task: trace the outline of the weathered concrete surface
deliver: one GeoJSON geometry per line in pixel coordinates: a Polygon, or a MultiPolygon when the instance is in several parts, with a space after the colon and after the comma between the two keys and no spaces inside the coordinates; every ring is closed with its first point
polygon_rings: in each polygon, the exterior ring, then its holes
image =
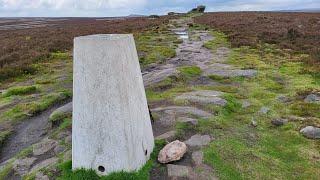
{"type": "Polygon", "coordinates": [[[154,139],[149,115],[144,87],[134,40],[132,35],[93,35],[74,38],[74,72],[73,111],[72,156],[73,169],[83,168],[96,170],[100,174],[105,175],[115,171],[129,171],[136,170],[142,167],[149,158],[154,146],[154,139]]]}

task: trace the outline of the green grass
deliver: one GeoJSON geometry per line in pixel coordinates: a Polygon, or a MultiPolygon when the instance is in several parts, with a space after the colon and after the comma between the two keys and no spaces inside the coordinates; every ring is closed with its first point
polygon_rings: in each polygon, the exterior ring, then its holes
{"type": "Polygon", "coordinates": [[[200,76],[202,74],[202,70],[197,66],[182,66],[184,67],[179,67],[178,69],[182,76],[182,77],[187,78],[192,78],[200,76]]]}
{"type": "MultiPolygon", "coordinates": [[[[233,49],[227,62],[241,69],[251,68],[260,71],[256,77],[248,79],[227,79],[220,77],[213,76],[211,79],[227,84],[238,83],[237,90],[230,91],[225,98],[229,101],[226,107],[208,107],[217,112],[216,116],[207,120],[200,120],[198,125],[197,130],[202,133],[212,134],[216,139],[204,150],[205,154],[205,161],[214,167],[220,179],[319,179],[320,175],[319,170],[320,162],[315,159],[320,158],[319,148],[320,142],[306,139],[298,132],[303,125],[320,125],[320,120],[315,120],[302,123],[296,122],[291,122],[281,127],[277,128],[271,125],[271,120],[275,118],[286,117],[293,115],[320,118],[319,113],[320,105],[312,103],[304,103],[299,92],[308,92],[319,89],[318,77],[305,71],[306,66],[298,61],[304,55],[291,55],[284,52],[271,45],[266,44],[256,49],[246,47],[242,47],[233,49]],[[286,104],[280,102],[275,99],[280,95],[284,95],[293,100],[286,104]],[[262,115],[258,113],[259,109],[263,106],[269,107],[272,110],[266,115],[262,115]],[[250,101],[251,106],[245,109],[241,107],[239,102],[244,99],[250,101]],[[257,121],[258,125],[255,129],[250,124],[253,119],[257,121]]],[[[225,43],[212,43],[207,47],[214,50],[225,43]]]]}
{"type": "Polygon", "coordinates": [[[214,39],[206,42],[204,43],[204,47],[208,49],[210,49],[214,51],[216,51],[218,48],[223,47],[229,47],[230,45],[230,43],[229,43],[226,35],[220,32],[216,31],[213,31],[211,32],[214,37],[214,39]]]}
{"type": "Polygon", "coordinates": [[[164,24],[163,26],[161,26],[159,30],[151,30],[141,33],[136,34],[135,36],[137,47],[137,49],[139,53],[139,57],[140,65],[143,67],[145,67],[152,63],[164,63],[166,59],[174,57],[176,55],[176,51],[175,50],[178,44],[182,43],[182,41],[178,39],[176,35],[172,34],[167,28],[164,24]]]}
{"type": "Polygon", "coordinates": [[[2,96],[5,97],[7,97],[15,95],[22,95],[31,94],[37,92],[37,87],[35,86],[15,86],[17,87],[12,87],[8,89],[4,92],[2,96]]]}
{"type": "Polygon", "coordinates": [[[47,95],[43,95],[39,100],[26,103],[18,104],[0,115],[0,122],[8,121],[15,122],[16,122],[25,118],[29,116],[31,116],[41,112],[47,109],[51,106],[59,102],[61,102],[69,98],[70,98],[70,96],[64,92],[59,92],[61,93],[52,93],[47,95]]]}
{"type": "Polygon", "coordinates": [[[165,145],[165,141],[161,140],[162,141],[156,141],[155,143],[155,147],[153,152],[151,155],[150,159],[141,169],[136,172],[116,172],[111,174],[107,176],[98,176],[94,170],[87,170],[81,169],[74,171],[71,170],[72,166],[72,162],[70,161],[63,163],[59,165],[59,168],[61,172],[61,176],[56,179],[61,180],[148,180],[150,177],[150,171],[153,167],[157,165],[156,159],[159,152],[164,146],[165,145]]]}
{"type": "MultiPolygon", "coordinates": [[[[0,134],[0,145],[2,146],[5,141],[10,135],[12,132],[8,130],[4,130],[6,131],[1,131],[0,134]]],[[[1,146],[0,148],[1,150],[1,146]]]]}

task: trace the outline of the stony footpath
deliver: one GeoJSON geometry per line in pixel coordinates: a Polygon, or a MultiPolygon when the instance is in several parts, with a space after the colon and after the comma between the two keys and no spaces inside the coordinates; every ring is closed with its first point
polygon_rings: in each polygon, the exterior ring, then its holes
{"type": "MultiPolygon", "coordinates": [[[[225,106],[228,102],[223,97],[224,93],[219,91],[207,90],[198,90],[189,92],[182,93],[173,98],[175,102],[187,102],[192,106],[178,106],[174,104],[163,106],[161,103],[158,107],[154,107],[150,110],[154,116],[158,117],[155,121],[153,128],[156,139],[164,139],[169,143],[159,152],[158,161],[166,165],[166,173],[162,174],[161,178],[151,175],[151,179],[178,179],[211,180],[218,179],[215,174],[214,169],[204,163],[202,149],[215,139],[208,134],[199,134],[195,132],[189,132],[187,136],[177,139],[174,127],[177,122],[181,122],[186,123],[192,126],[196,126],[199,119],[207,119],[215,115],[202,107],[208,105],[225,106]]],[[[166,61],[166,64],[159,65],[146,71],[143,76],[146,87],[151,86],[179,73],[179,67],[186,66],[195,66],[201,68],[202,74],[198,81],[194,81],[193,85],[212,86],[220,84],[210,79],[209,76],[213,75],[225,77],[252,77],[256,75],[257,71],[253,70],[246,70],[238,69],[226,63],[230,50],[228,47],[220,47],[215,54],[208,49],[204,47],[204,43],[215,38],[211,35],[209,31],[192,30],[188,27],[193,23],[191,19],[186,18],[172,21],[172,31],[180,37],[183,41],[176,50],[176,57],[166,61]]]]}

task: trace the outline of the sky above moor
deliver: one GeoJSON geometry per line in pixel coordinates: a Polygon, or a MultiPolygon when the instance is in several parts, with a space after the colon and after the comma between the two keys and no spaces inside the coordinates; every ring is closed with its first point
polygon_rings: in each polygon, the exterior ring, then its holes
{"type": "Polygon", "coordinates": [[[124,16],[132,14],[142,14],[146,15],[151,14],[165,14],[170,11],[181,12],[185,12],[198,5],[202,4],[207,6],[207,11],[260,11],[283,10],[291,10],[315,8],[320,8],[320,0],[0,0],[0,17],[25,17],[29,16],[34,17],[69,17],[73,16],[88,17],[95,17],[124,16]]]}

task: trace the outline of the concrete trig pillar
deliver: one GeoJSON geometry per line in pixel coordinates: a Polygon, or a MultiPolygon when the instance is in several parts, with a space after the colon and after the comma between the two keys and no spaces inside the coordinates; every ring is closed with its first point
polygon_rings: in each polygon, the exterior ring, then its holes
{"type": "Polygon", "coordinates": [[[143,82],[134,40],[133,36],[128,34],[106,35],[103,34],[78,37],[74,39],[74,66],[73,89],[73,114],[72,137],[72,165],[73,169],[83,168],[96,170],[99,174],[104,175],[117,171],[131,171],[140,169],[146,162],[149,158],[154,146],[154,140],[143,82]]]}

